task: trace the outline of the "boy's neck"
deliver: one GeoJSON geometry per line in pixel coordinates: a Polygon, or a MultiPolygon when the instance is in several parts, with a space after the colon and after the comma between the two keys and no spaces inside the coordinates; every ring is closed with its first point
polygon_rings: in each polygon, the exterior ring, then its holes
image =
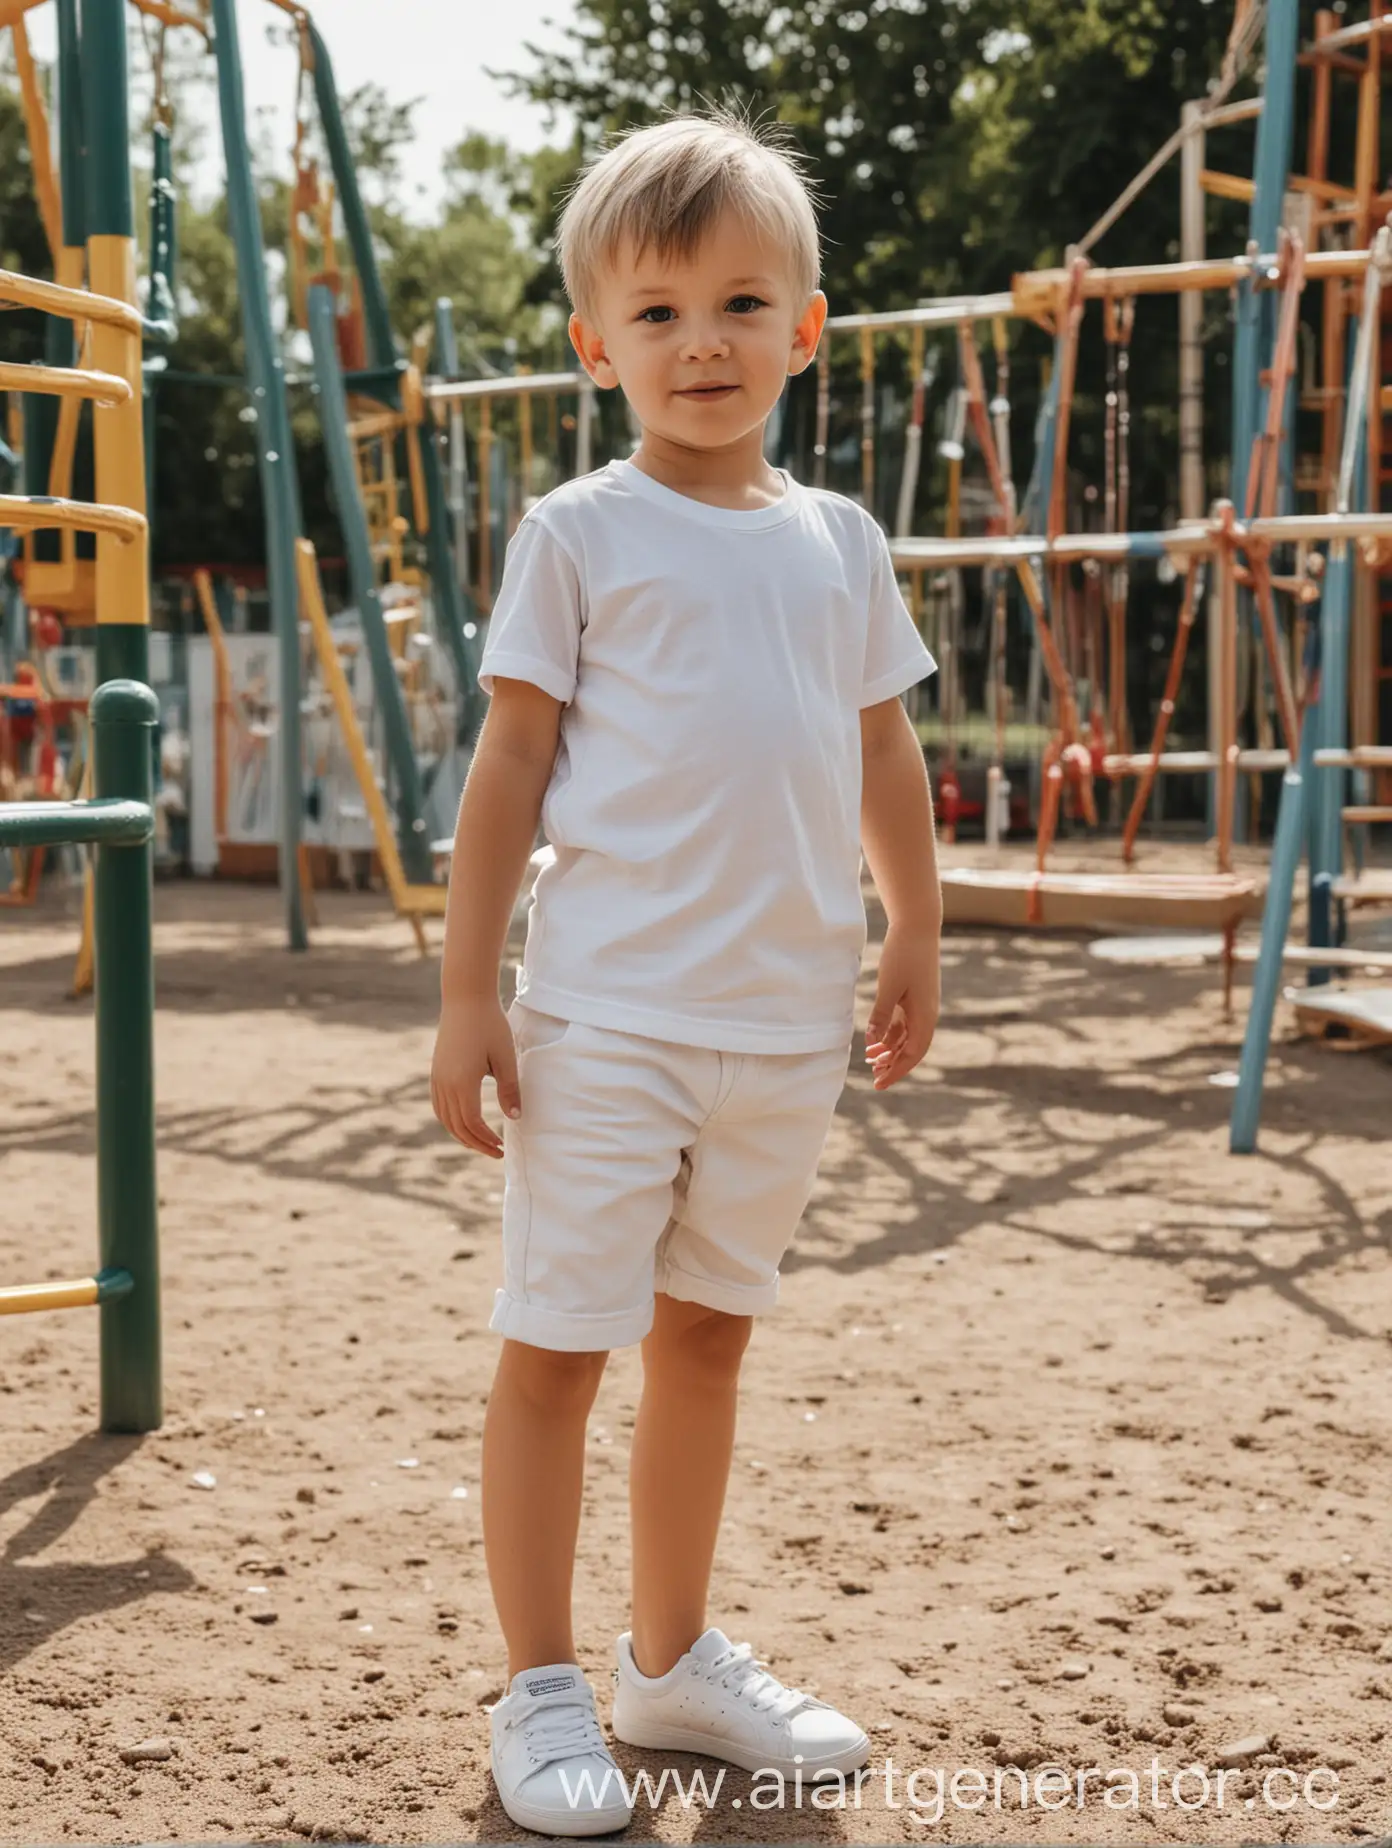
{"type": "Polygon", "coordinates": [[[628,459],[632,465],[670,490],[708,504],[733,510],[756,510],[779,502],[786,491],[783,477],[767,463],[763,453],[763,425],[726,447],[715,449],[698,449],[683,445],[652,431],[644,430],[639,446],[628,459]]]}

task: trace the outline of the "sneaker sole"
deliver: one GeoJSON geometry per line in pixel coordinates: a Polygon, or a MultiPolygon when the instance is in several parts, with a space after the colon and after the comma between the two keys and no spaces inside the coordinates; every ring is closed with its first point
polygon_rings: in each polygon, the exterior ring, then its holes
{"type": "Polygon", "coordinates": [[[510,1818],[520,1826],[549,1836],[584,1837],[620,1832],[632,1821],[633,1810],[626,1805],[605,1809],[555,1811],[533,1806],[505,1795],[495,1759],[490,1751],[490,1766],[496,1791],[503,1808],[510,1818]]]}
{"type": "Polygon", "coordinates": [[[615,1737],[624,1743],[647,1749],[684,1751],[729,1762],[750,1773],[768,1770],[779,1772],[790,1778],[800,1773],[805,1781],[826,1769],[848,1774],[862,1767],[869,1759],[871,1748],[868,1736],[860,1734],[857,1742],[840,1751],[813,1758],[804,1755],[800,1763],[759,1754],[756,1750],[694,1730],[620,1723],[616,1715],[612,1728],[615,1737]]]}

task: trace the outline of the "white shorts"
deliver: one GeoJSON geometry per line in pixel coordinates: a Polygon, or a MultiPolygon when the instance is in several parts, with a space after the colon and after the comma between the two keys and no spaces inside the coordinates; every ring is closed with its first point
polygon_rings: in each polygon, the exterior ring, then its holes
{"type": "Polygon", "coordinates": [[[569,1022],[514,1003],[509,1016],[518,1058],[523,1114],[505,1124],[504,1287],[497,1291],[490,1327],[506,1337],[552,1350],[597,1351],[639,1343],[653,1326],[655,1292],[746,1316],[772,1309],[778,1296],[778,1268],[812,1192],[819,1160],[848,1069],[850,1045],[816,1053],[730,1054],[569,1022]]]}

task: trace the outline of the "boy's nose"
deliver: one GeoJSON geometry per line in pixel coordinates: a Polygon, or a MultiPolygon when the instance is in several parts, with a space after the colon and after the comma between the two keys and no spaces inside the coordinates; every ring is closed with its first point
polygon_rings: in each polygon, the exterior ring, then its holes
{"type": "Polygon", "coordinates": [[[719,331],[714,327],[689,330],[682,349],[683,357],[697,361],[703,361],[722,356],[728,352],[728,343],[719,331]]]}

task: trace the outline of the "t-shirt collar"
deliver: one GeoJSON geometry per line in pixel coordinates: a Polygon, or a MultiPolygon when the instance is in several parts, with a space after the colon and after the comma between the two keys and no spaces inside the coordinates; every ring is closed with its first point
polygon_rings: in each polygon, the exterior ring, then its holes
{"type": "Polygon", "coordinates": [[[659,482],[627,460],[613,460],[607,466],[607,472],[631,492],[669,511],[707,525],[730,530],[758,530],[780,525],[796,514],[803,490],[786,470],[777,470],[786,486],[782,499],[765,507],[752,509],[733,509],[712,505],[676,491],[659,482]]]}

